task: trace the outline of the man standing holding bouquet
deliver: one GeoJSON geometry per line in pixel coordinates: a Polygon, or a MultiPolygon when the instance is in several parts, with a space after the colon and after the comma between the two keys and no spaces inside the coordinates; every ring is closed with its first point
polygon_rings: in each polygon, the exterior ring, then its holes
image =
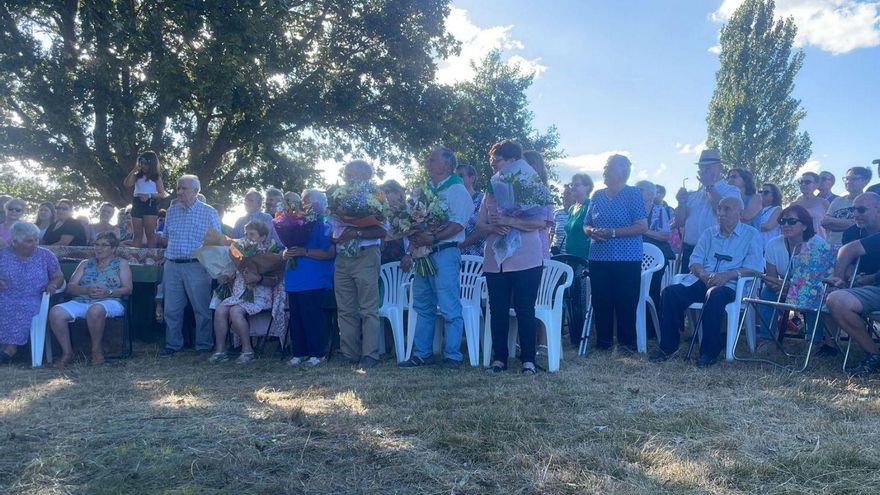
{"type": "Polygon", "coordinates": [[[458,369],[462,360],[461,341],[463,330],[462,309],[460,299],[460,272],[461,254],[458,246],[465,238],[464,230],[474,210],[473,201],[461,178],[453,172],[458,164],[452,150],[441,146],[434,149],[426,165],[429,179],[424,187],[445,203],[447,211],[447,221],[435,231],[422,231],[409,236],[410,248],[430,247],[429,257],[434,269],[427,272],[416,271],[413,282],[413,306],[418,315],[415,328],[413,354],[409,360],[399,364],[404,369],[434,364],[433,347],[437,307],[444,320],[445,338],[443,366],[448,369],[458,369]]]}
{"type": "MultiPolygon", "coordinates": [[[[381,226],[373,225],[366,227],[347,226],[333,242],[339,245],[355,239],[357,245],[353,256],[338,254],[335,262],[334,283],[340,339],[340,351],[351,364],[358,363],[360,368],[366,369],[374,367],[378,363],[379,355],[379,336],[382,329],[378,316],[379,300],[379,273],[381,264],[380,243],[386,234],[386,229],[381,226]]],[[[348,186],[360,182],[369,182],[374,174],[371,165],[361,159],[347,163],[344,170],[344,180],[348,186]]]]}

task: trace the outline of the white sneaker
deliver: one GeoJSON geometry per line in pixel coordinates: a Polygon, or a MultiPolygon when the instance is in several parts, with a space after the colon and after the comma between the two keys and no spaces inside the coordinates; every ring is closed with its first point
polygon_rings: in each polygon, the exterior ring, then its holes
{"type": "Polygon", "coordinates": [[[324,362],[325,358],[311,357],[304,363],[314,367],[324,362]]]}
{"type": "Polygon", "coordinates": [[[304,358],[300,357],[293,357],[290,361],[289,359],[288,365],[294,366],[302,364],[304,362],[304,358]]]}

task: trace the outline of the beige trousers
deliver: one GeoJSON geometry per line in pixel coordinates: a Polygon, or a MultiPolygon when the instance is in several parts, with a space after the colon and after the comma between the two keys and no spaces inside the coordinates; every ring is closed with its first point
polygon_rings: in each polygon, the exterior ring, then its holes
{"type": "Polygon", "coordinates": [[[381,327],[378,315],[379,301],[379,275],[381,258],[379,246],[370,246],[359,251],[356,257],[337,256],[335,260],[334,285],[340,334],[340,351],[349,359],[358,359],[364,355],[379,360],[379,338],[381,327]]]}

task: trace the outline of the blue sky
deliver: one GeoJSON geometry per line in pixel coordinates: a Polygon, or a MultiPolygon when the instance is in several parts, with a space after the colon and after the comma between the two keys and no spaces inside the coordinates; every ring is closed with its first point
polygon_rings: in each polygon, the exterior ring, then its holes
{"type": "MultiPolygon", "coordinates": [[[[568,158],[557,165],[562,181],[576,171],[588,171],[597,180],[605,157],[612,151],[628,153],[635,164],[633,181],[643,177],[667,186],[673,194],[686,176],[694,187],[695,163],[706,136],[705,118],[719,60],[713,49],[717,45],[719,28],[742,0],[601,1],[597,0],[454,0],[447,28],[463,42],[462,57],[442,63],[439,79],[448,82],[468,77],[467,61],[499,47],[507,58],[538,74],[529,94],[537,128],[557,125],[568,158]]],[[[795,94],[808,113],[801,127],[811,133],[813,156],[804,169],[832,171],[839,178],[849,166],[866,165],[880,156],[880,2],[847,0],[777,0],[777,14],[793,15],[799,26],[799,42],[807,56],[796,82],[795,94]]],[[[840,179],[834,190],[843,191],[840,179]]]]}

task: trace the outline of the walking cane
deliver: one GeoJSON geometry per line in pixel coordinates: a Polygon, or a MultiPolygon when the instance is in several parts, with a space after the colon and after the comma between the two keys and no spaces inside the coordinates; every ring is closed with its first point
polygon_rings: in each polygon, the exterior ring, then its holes
{"type": "MultiPolygon", "coordinates": [[[[693,332],[690,344],[684,360],[689,360],[695,345],[698,334],[698,329],[700,328],[705,310],[705,306],[700,314],[696,324],[692,330],[693,332]]],[[[717,273],[722,261],[726,261],[728,262],[732,261],[732,256],[716,253],[714,255],[716,263],[713,273],[717,273]]]]}

